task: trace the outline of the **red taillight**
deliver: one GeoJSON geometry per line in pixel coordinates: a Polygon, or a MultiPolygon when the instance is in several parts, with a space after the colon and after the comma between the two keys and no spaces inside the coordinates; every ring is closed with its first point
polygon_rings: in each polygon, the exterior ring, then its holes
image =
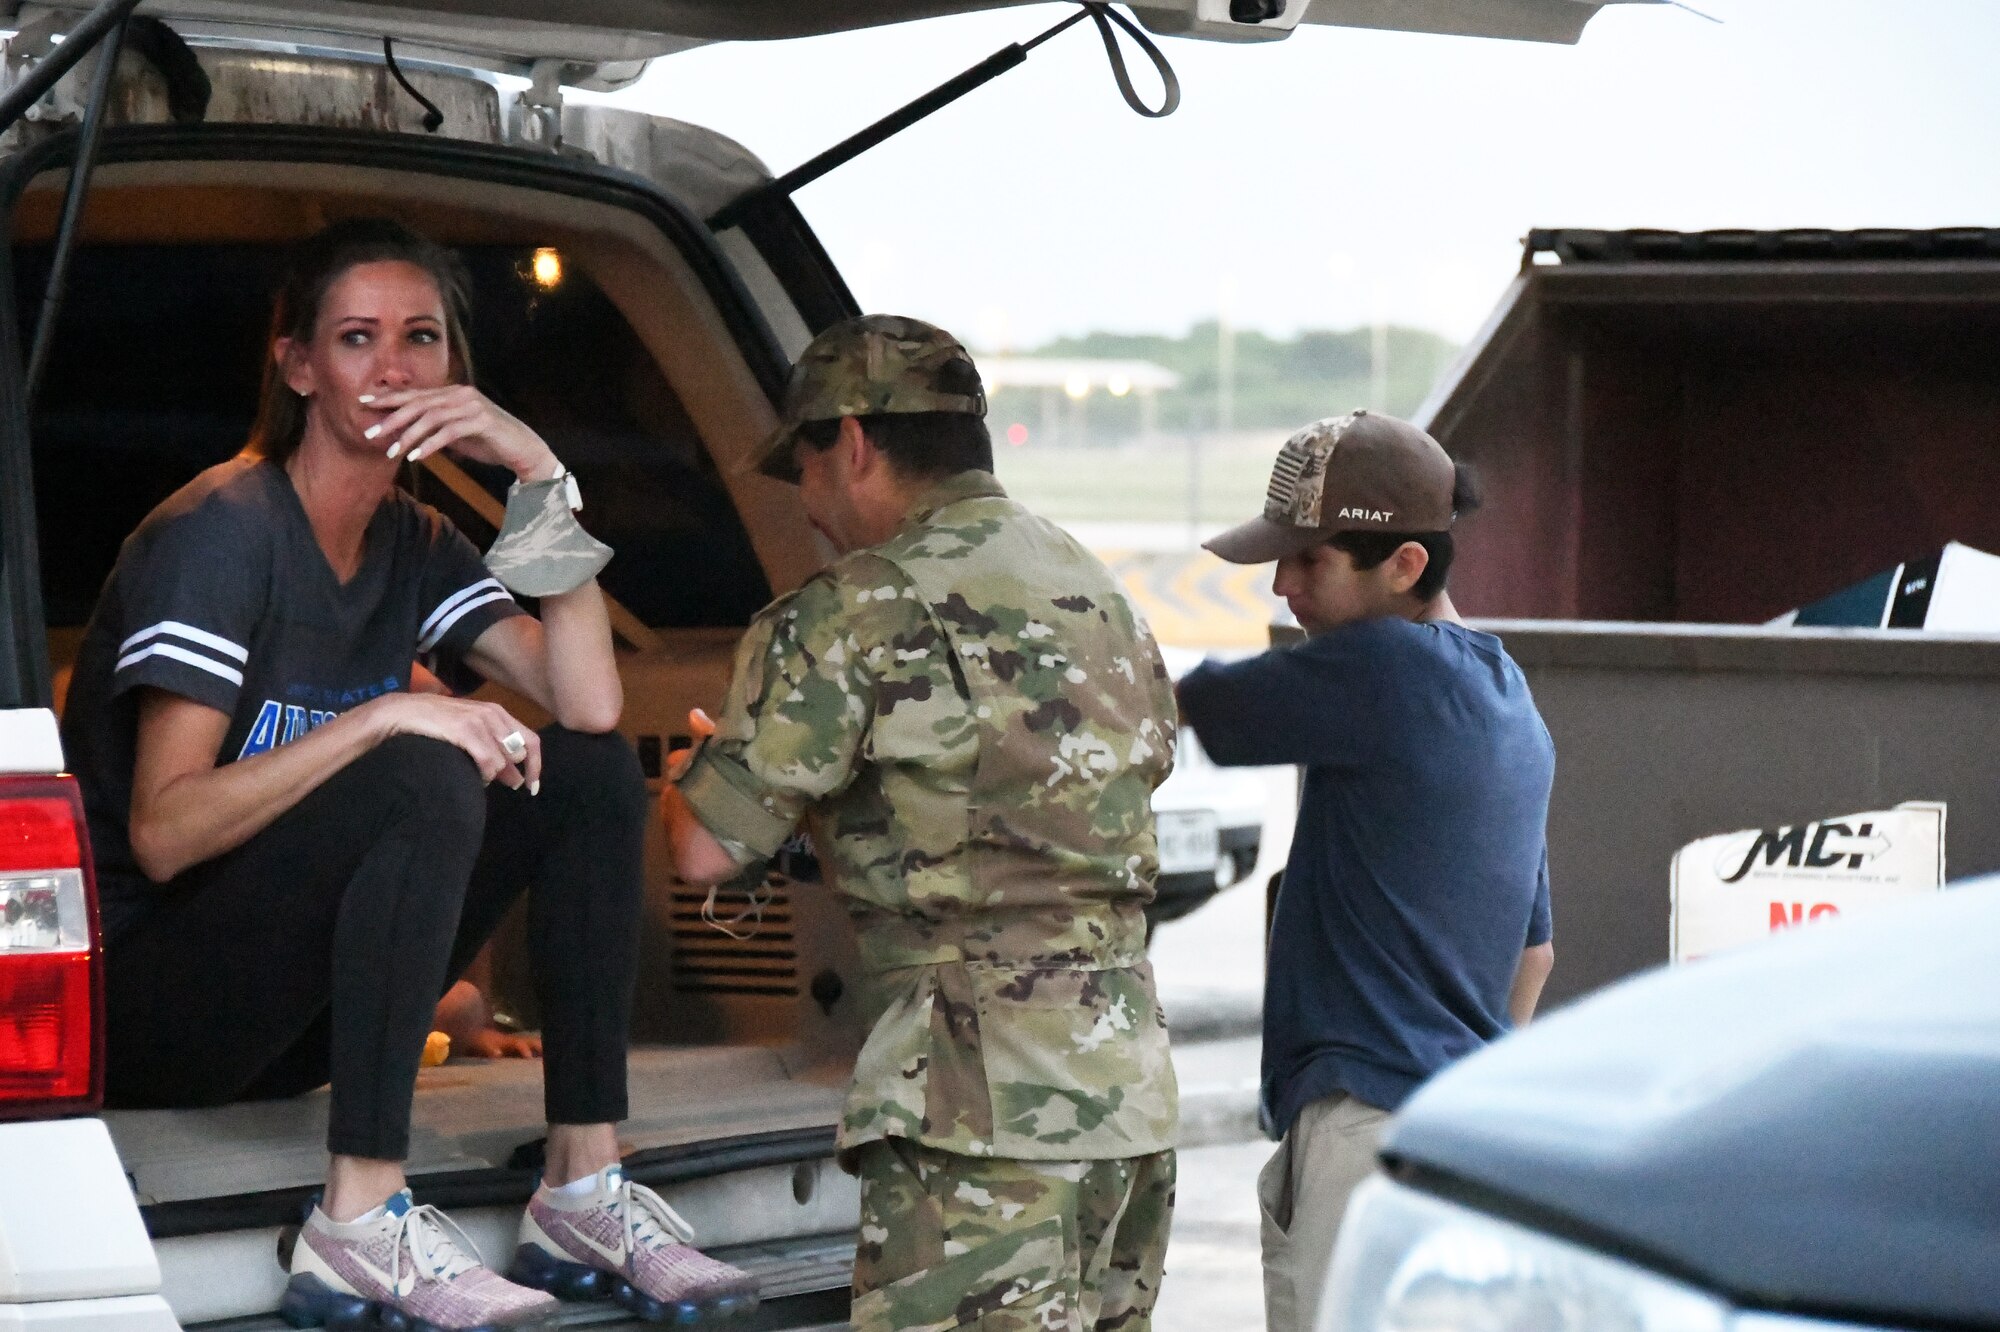
{"type": "Polygon", "coordinates": [[[73,779],[65,777],[0,777],[0,1118],[39,1117],[93,1110],[102,1102],[102,995],[94,884],[80,797],[73,779]]]}
{"type": "Polygon", "coordinates": [[[91,1097],[93,1022],[92,988],[94,967],[89,953],[57,953],[38,956],[0,957],[0,1103],[25,1100],[69,1100],[91,1097]]]}
{"type": "Polygon", "coordinates": [[[5,800],[0,806],[0,872],[80,867],[79,830],[71,802],[61,798],[23,796],[5,800]]]}

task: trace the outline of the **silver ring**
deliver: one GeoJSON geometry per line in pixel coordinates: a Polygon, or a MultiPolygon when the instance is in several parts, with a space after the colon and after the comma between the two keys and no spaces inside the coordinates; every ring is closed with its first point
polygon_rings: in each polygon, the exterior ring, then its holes
{"type": "Polygon", "coordinates": [[[526,739],[522,732],[517,730],[502,738],[501,743],[504,751],[509,758],[517,760],[524,758],[527,754],[528,750],[526,739]]]}

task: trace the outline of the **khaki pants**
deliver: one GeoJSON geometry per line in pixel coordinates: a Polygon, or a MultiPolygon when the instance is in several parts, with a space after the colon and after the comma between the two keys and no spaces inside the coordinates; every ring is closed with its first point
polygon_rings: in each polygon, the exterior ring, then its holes
{"type": "Polygon", "coordinates": [[[1306,1105],[1258,1178],[1267,1332],[1314,1332],[1317,1308],[1350,1194],[1375,1170],[1377,1145],[1389,1113],[1340,1094],[1306,1105]]]}
{"type": "Polygon", "coordinates": [[[1147,1332],[1161,1280],[1172,1211],[1176,1164],[1173,1151],[1120,1160],[1032,1161],[963,1157],[894,1138],[864,1143],[855,1154],[861,1185],[861,1222],[856,1257],[851,1321],[854,1332],[942,1332],[954,1328],[990,1332],[1147,1332]]]}

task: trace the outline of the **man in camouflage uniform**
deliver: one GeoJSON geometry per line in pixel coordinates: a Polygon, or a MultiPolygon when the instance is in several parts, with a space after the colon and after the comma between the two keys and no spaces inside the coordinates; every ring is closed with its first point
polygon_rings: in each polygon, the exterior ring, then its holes
{"type": "Polygon", "coordinates": [[[781,426],[758,459],[763,472],[799,483],[807,513],[843,556],[760,614],[743,640],[716,735],[702,746],[664,806],[682,877],[713,884],[775,854],[803,816],[855,919],[873,1016],[844,1112],[839,1145],[863,1184],[852,1321],[859,1332],[958,1328],[1141,1332],[1150,1325],[1171,1216],[1177,1100],[1165,1029],[1143,947],[1157,864],[1150,794],[1171,767],[1176,705],[1158,649],[1105,568],[1064,532],[1010,500],[992,475],[983,390],[968,354],[948,333],[914,320],[872,315],[830,328],[806,349],[788,387],[781,426]]]}

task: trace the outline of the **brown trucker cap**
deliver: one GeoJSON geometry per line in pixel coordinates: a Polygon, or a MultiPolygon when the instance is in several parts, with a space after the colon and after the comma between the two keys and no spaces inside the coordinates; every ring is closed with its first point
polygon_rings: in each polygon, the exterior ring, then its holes
{"type": "Polygon", "coordinates": [[[1343,531],[1418,533],[1445,531],[1453,527],[1454,462],[1430,435],[1407,421],[1363,411],[1313,422],[1285,441],[1274,466],[1262,515],[1222,533],[1203,545],[1226,561],[1242,564],[1268,563],[1308,549],[1343,531]]]}

